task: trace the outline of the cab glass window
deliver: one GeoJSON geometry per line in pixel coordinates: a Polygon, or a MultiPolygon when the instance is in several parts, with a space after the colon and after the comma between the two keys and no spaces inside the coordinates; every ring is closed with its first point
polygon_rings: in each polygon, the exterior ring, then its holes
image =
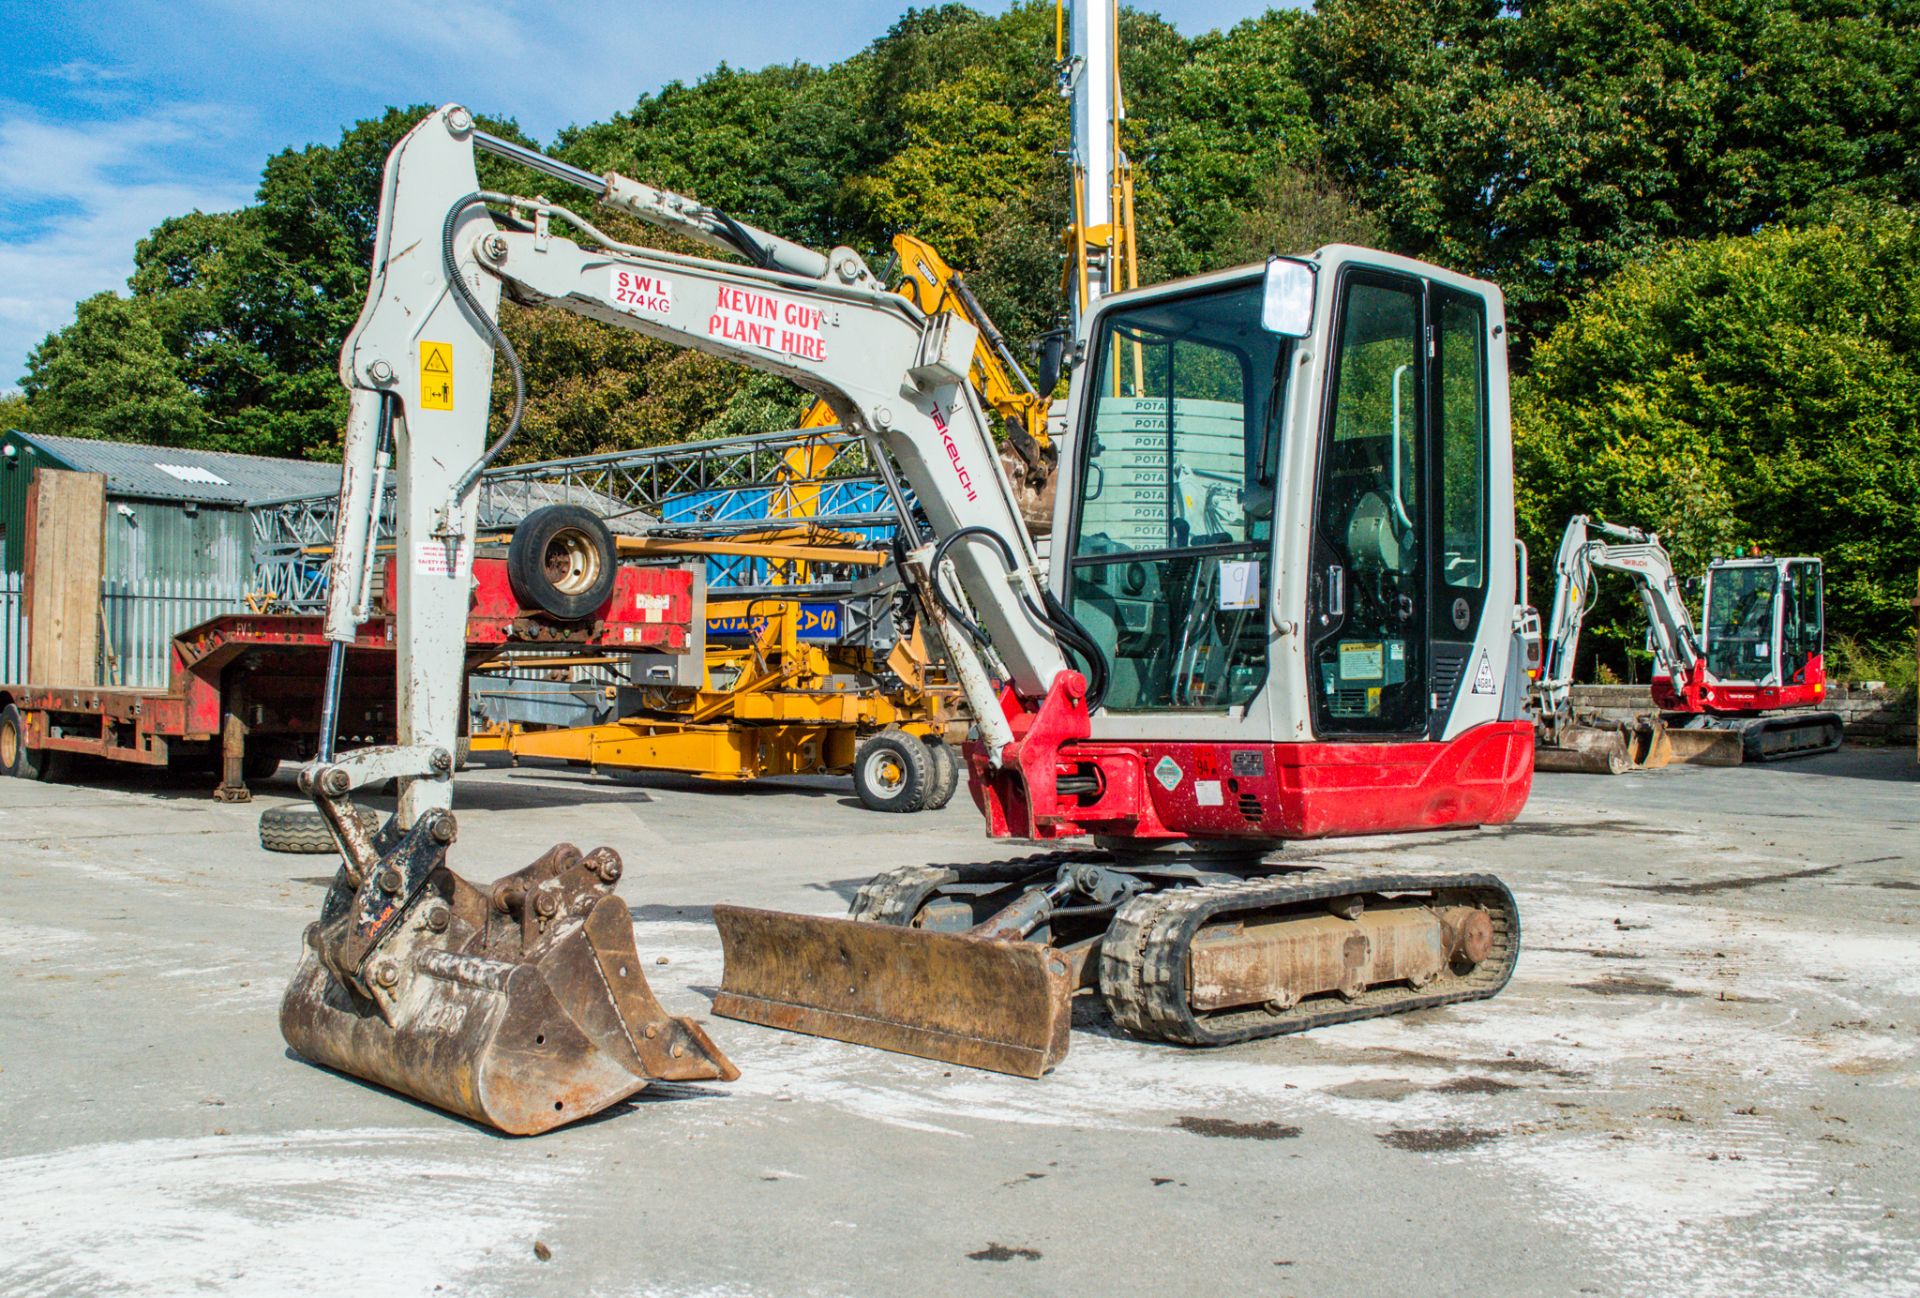
{"type": "Polygon", "coordinates": [[[1070,608],[1108,655],[1113,674],[1105,705],[1115,711],[1220,710],[1247,702],[1265,681],[1270,537],[1277,447],[1278,400],[1289,343],[1260,327],[1261,287],[1258,281],[1107,314],[1097,329],[1081,444],[1080,497],[1072,534],[1070,608]]]}

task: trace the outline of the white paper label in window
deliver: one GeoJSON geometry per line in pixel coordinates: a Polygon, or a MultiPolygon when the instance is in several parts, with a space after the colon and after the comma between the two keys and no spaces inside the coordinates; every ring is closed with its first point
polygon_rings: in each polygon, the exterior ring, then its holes
{"type": "Polygon", "coordinates": [[[1219,561],[1219,608],[1223,610],[1241,610],[1258,608],[1260,603],[1260,564],[1258,560],[1236,560],[1224,559],[1219,561]]]}

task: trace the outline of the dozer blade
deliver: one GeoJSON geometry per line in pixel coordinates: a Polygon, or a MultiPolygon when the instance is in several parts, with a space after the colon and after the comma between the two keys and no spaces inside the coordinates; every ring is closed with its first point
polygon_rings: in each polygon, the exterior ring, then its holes
{"type": "Polygon", "coordinates": [[[713,913],[723,943],[724,973],[714,1013],[725,1017],[1028,1078],[1039,1078],[1067,1056],[1071,1018],[1069,960],[1045,945],[840,918],[802,915],[722,905],[713,913]]]}
{"type": "Polygon", "coordinates": [[[1564,727],[1555,743],[1542,736],[1535,749],[1535,769],[1541,771],[1617,775],[1633,771],[1660,769],[1677,760],[1671,731],[1659,718],[1644,716],[1629,722],[1584,723],[1564,727]]]}
{"type": "Polygon", "coordinates": [[[1614,775],[1631,770],[1632,764],[1626,736],[1621,731],[1581,727],[1573,727],[1564,732],[1557,743],[1539,743],[1535,749],[1534,762],[1536,771],[1614,775]]]}
{"type": "Polygon", "coordinates": [[[418,825],[362,879],[343,866],[282,1003],[281,1027],[288,1044],[303,1057],[514,1135],[537,1134],[595,1113],[658,1080],[733,1080],[739,1073],[693,1021],[667,1015],[648,985],[635,947],[631,915],[613,889],[622,869],[617,855],[604,847],[584,857],[571,845],[559,845],[535,863],[482,891],[448,870],[418,825]]]}
{"type": "Polygon", "coordinates": [[[1744,762],[1743,740],[1741,732],[1716,728],[1690,728],[1674,727],[1667,731],[1675,764],[1692,764],[1708,766],[1739,766],[1744,762]]]}

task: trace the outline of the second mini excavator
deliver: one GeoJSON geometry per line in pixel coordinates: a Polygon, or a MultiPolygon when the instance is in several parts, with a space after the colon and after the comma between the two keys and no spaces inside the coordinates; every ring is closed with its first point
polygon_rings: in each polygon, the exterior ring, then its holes
{"type": "Polygon", "coordinates": [[[1821,561],[1817,558],[1744,557],[1714,560],[1705,575],[1705,634],[1697,631],[1670,557],[1657,533],[1574,515],[1567,523],[1555,560],[1556,585],[1544,637],[1543,665],[1534,695],[1539,770],[1615,774],[1679,764],[1726,766],[1834,751],[1841,745],[1844,726],[1840,714],[1817,708],[1826,694],[1821,561]],[[1580,713],[1573,707],[1573,676],[1583,622],[1591,605],[1594,576],[1606,570],[1630,577],[1646,616],[1653,662],[1652,701],[1660,708],[1620,720],[1580,713]]]}
{"type": "Polygon", "coordinates": [[[322,759],[302,775],[347,855],[283,1007],[282,1028],[300,1054],[512,1130],[534,1131],[586,1115],[659,1077],[732,1076],[732,1068],[692,1023],[664,1015],[639,973],[613,855],[564,849],[487,889],[464,882],[445,864],[473,480],[516,429],[484,446],[495,353],[521,374],[496,318],[499,295],[560,308],[793,379],[866,439],[923,511],[936,538],[907,555],[978,727],[967,751],[970,788],[994,838],[1091,841],[1091,850],[949,870],[909,862],[867,884],[848,919],[716,907],[726,961],[718,1013],[1036,1077],[1065,1055],[1072,995],[1095,989],[1128,1032],[1188,1044],[1222,1043],[1494,995],[1518,957],[1519,915],[1507,887],[1477,867],[1297,869],[1268,857],[1288,840],[1506,823],[1523,808],[1533,775],[1517,597],[1503,300],[1494,286],[1397,256],[1345,246],[1111,296],[1088,314],[1068,410],[1072,462],[1056,501],[1050,577],[1037,559],[969,377],[975,330],[886,290],[849,248],[820,254],[619,175],[596,176],[478,131],[466,111],[449,105],[408,133],[387,161],[369,301],[341,357],[352,397],[329,628],[348,629],[372,472],[388,440],[399,453],[401,745],[322,759]],[[741,256],[734,263],[620,243],[559,203],[480,190],[477,147],[583,189],[606,204],[741,256]],[[350,813],[352,787],[401,776],[396,821],[370,838],[350,813]]]}

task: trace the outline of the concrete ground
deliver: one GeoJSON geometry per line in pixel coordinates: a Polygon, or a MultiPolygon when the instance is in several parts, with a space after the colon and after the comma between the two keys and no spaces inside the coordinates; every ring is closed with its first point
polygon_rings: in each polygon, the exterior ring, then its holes
{"type": "MultiPolygon", "coordinates": [[[[1307,847],[1309,860],[1466,863],[1499,871],[1521,899],[1527,946],[1511,987],[1490,1001],[1203,1054],[1128,1041],[1089,1019],[1060,1069],[1033,1083],[716,1020],[710,1030],[744,1073],[732,1084],[658,1085],[602,1118],[536,1140],[510,1140],[290,1058],[276,1030],[276,1003],[332,865],[257,848],[257,811],[293,797],[289,771],[249,807],[209,802],[203,781],[112,778],[94,787],[0,784],[0,1144],[0,1294],[747,1295],[1007,1294],[1838,1295],[1920,1293],[1920,1033],[1920,790],[1910,753],[1856,751],[1774,767],[1540,779],[1523,820],[1505,830],[1307,847]]],[[[837,914],[861,879],[897,862],[978,860],[986,849],[964,795],[944,813],[892,819],[863,811],[836,781],[730,789],[530,767],[463,777],[456,865],[480,880],[525,863],[557,839],[619,848],[653,983],[673,1010],[705,1015],[721,962],[706,907],[717,899],[837,914]]]]}

